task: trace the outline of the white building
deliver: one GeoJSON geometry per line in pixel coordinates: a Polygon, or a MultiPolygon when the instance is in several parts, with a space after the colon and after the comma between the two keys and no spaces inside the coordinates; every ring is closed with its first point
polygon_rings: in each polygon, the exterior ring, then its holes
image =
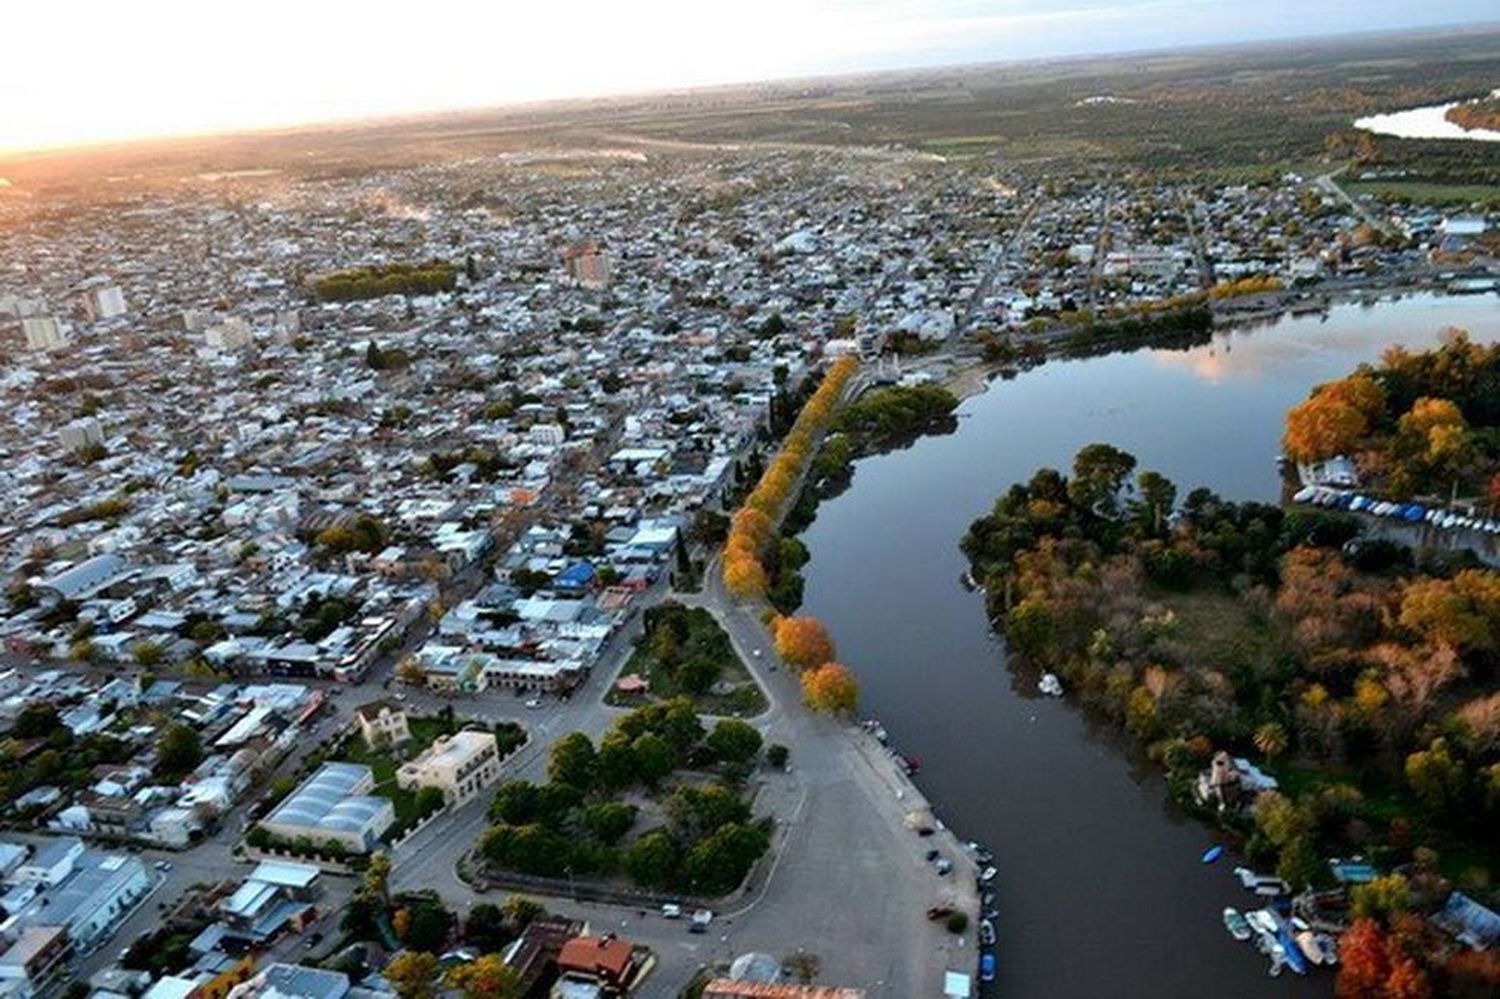
{"type": "Polygon", "coordinates": [[[63,446],[75,451],[92,444],[102,444],[104,438],[102,429],[97,419],[88,417],[72,421],[60,429],[59,434],[63,446]]]}
{"type": "Polygon", "coordinates": [[[28,350],[58,351],[67,346],[70,341],[70,336],[66,328],[53,316],[22,318],[21,323],[28,350]]]}
{"type": "Polygon", "coordinates": [[[235,351],[247,345],[252,341],[252,332],[248,324],[240,317],[229,317],[222,322],[207,328],[204,332],[205,346],[220,351],[235,351]]]}
{"type": "Polygon", "coordinates": [[[280,803],[261,824],[271,835],[287,840],[306,837],[319,845],[333,839],[355,854],[369,852],[395,821],[394,807],[389,799],[370,794],[376,784],[370,767],[344,762],[328,762],[280,803]]]}
{"type": "Polygon", "coordinates": [[[416,758],[402,765],[397,772],[397,785],[408,791],[430,786],[439,788],[451,806],[468,800],[497,781],[500,775],[500,759],[496,740],[492,732],[462,731],[450,736],[440,737],[416,758]]]}

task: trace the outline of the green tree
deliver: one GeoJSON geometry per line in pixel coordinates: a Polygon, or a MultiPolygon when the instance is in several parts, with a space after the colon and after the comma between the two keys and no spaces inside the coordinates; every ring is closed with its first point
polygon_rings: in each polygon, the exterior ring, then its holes
{"type": "Polygon", "coordinates": [[[1408,782],[1417,796],[1433,809],[1441,812],[1454,808],[1461,799],[1465,778],[1462,763],[1451,755],[1446,738],[1433,739],[1428,749],[1415,752],[1406,757],[1405,771],[1408,782]]]}
{"type": "Polygon", "coordinates": [[[763,741],[761,734],[753,725],[738,719],[725,719],[716,723],[706,742],[707,746],[719,760],[730,762],[744,762],[753,759],[760,751],[763,741]]]}
{"type": "Polygon", "coordinates": [[[383,903],[388,899],[389,879],[392,872],[392,862],[389,854],[384,851],[377,851],[370,856],[362,876],[362,888],[367,894],[383,903]]]}
{"type": "Polygon", "coordinates": [[[138,665],[149,668],[159,665],[164,660],[164,651],[159,644],[149,641],[144,641],[137,644],[132,651],[132,656],[138,665]]]}
{"type": "Polygon", "coordinates": [[[1078,507],[1109,517],[1118,511],[1119,494],[1136,465],[1135,457],[1109,444],[1093,443],[1082,448],[1075,456],[1073,468],[1074,476],[1068,487],[1069,495],[1078,507]]]}
{"type": "Polygon", "coordinates": [[[637,774],[644,783],[654,787],[672,772],[675,765],[672,747],[664,738],[648,731],[634,740],[631,749],[637,774]]]}
{"type": "Polygon", "coordinates": [[[195,730],[183,724],[175,723],[166,729],[157,744],[157,761],[155,772],[159,777],[172,778],[179,777],[190,772],[203,760],[204,756],[200,738],[195,730]]]}
{"type": "Polygon", "coordinates": [[[769,845],[769,835],[760,827],[732,823],[722,827],[704,839],[690,850],[683,863],[683,871],[689,884],[695,892],[718,894],[731,890],[742,881],[755,861],[765,852],[769,845]]]}
{"type": "Polygon", "coordinates": [[[637,808],[632,805],[615,802],[607,802],[591,806],[584,811],[583,824],[595,838],[606,844],[613,844],[619,841],[634,824],[637,816],[637,808]]]}
{"type": "Polygon", "coordinates": [[[549,761],[548,774],[551,781],[571,786],[586,791],[592,787],[595,779],[597,762],[595,749],[587,735],[581,732],[573,732],[563,738],[553,747],[549,761]]]}
{"type": "Polygon", "coordinates": [[[664,887],[672,881],[680,859],[678,845],[665,830],[658,829],[648,833],[635,842],[625,853],[624,862],[625,870],[636,883],[650,887],[664,887]]]}
{"type": "Polygon", "coordinates": [[[487,902],[479,902],[472,906],[463,927],[464,942],[482,953],[490,953],[500,950],[513,938],[506,916],[497,905],[487,902]]]}

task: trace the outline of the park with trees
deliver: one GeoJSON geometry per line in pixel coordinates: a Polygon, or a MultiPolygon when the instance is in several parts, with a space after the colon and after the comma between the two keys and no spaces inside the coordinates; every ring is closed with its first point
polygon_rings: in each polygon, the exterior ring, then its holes
{"type": "Polygon", "coordinates": [[[722,719],[707,729],[687,698],[648,705],[620,717],[596,744],[581,731],[566,736],[552,746],[545,785],[517,779],[500,786],[489,811],[491,824],[472,855],[478,878],[509,875],[592,882],[610,890],[633,889],[710,898],[734,890],[771,845],[771,821],[753,817],[750,783],[764,748],[757,728],[739,719],[722,719]]]}
{"type": "Polygon", "coordinates": [[[670,700],[680,696],[690,697],[696,711],[722,716],[754,716],[767,707],[765,696],[733,648],[727,634],[708,610],[669,600],[646,609],[643,614],[643,633],[621,673],[642,677],[650,686],[645,692],[631,693],[614,690],[608,696],[608,703],[631,706],[647,701],[670,700]]]}
{"type": "MultiPolygon", "coordinates": [[[[1241,809],[1202,813],[1242,836],[1245,852],[1299,889],[1333,885],[1326,857],[1364,855],[1383,870],[1408,869],[1411,888],[1380,926],[1387,933],[1393,915],[1434,908],[1454,885],[1492,902],[1500,807],[1500,693],[1495,666],[1500,646],[1500,575],[1459,555],[1416,552],[1388,540],[1362,537],[1361,523],[1348,515],[1227,501],[1205,489],[1191,491],[1179,506],[1176,485],[1109,444],[1092,444],[1077,453],[1070,476],[1045,468],[1013,487],[972,524],[961,544],[1018,668],[1056,672],[1080,706],[1124,730],[1161,766],[1182,801],[1216,749],[1258,759],[1280,784],[1241,809]]],[[[1429,947],[1422,974],[1443,981],[1449,948],[1429,947]]]]}

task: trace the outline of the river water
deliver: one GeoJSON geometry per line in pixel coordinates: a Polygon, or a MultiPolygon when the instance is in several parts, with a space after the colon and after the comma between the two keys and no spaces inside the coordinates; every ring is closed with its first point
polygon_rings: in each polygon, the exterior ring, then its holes
{"type": "Polygon", "coordinates": [[[1268,979],[1266,959],[1228,937],[1219,920],[1223,906],[1254,907],[1231,876],[1232,858],[1204,867],[1198,857],[1214,838],[1209,828],[1175,814],[1158,777],[1064,701],[1044,699],[1006,671],[1003,648],[988,630],[981,600],[958,583],[966,564],[956,545],[969,523],[1004,490],[1043,464],[1067,470],[1075,450],[1092,441],[1114,442],[1187,489],[1205,484],[1229,498],[1275,500],[1279,490],[1275,461],[1284,411],[1316,384],[1340,376],[1393,343],[1428,346],[1445,325],[1462,326],[1484,340],[1500,338],[1500,305],[1493,296],[1460,298],[1418,295],[1217,335],[1209,345],[1182,351],[1155,350],[1047,364],[964,402],[955,433],[920,439],[912,447],[859,461],[851,488],[824,504],[804,538],[811,552],[805,609],[830,626],[841,656],[862,678],[862,711],[883,721],[895,746],[923,761],[917,782],[960,837],[981,840],[998,854],[999,995],[1044,998],[1330,995],[1332,976],[1268,979]]]}
{"type": "MultiPolygon", "coordinates": [[[[1355,127],[1375,132],[1404,138],[1427,139],[1466,139],[1476,141],[1500,141],[1500,131],[1485,129],[1467,130],[1446,118],[1446,111],[1463,102],[1450,102],[1445,104],[1427,106],[1369,116],[1354,121],[1355,127]]],[[[1499,89],[1492,96],[1500,95],[1499,89]]]]}

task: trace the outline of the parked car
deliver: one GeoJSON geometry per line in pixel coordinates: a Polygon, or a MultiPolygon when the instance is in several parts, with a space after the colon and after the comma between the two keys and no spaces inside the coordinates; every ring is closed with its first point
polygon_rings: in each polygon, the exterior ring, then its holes
{"type": "Polygon", "coordinates": [[[662,905],[661,910],[661,915],[667,919],[677,919],[682,917],[682,909],[680,905],[673,903],[667,903],[662,905]]]}
{"type": "Polygon", "coordinates": [[[533,698],[526,700],[524,706],[529,709],[537,709],[542,707],[542,702],[540,698],[533,698]]]}
{"type": "Polygon", "coordinates": [[[704,909],[698,909],[692,914],[689,928],[690,932],[697,933],[705,933],[712,922],[715,914],[710,910],[704,909]]]}

